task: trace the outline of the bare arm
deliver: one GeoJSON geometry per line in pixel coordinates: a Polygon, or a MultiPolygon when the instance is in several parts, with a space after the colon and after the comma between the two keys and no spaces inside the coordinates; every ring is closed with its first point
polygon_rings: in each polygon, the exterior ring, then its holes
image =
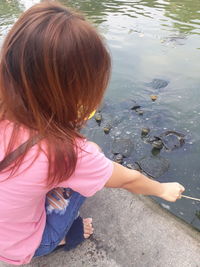
{"type": "Polygon", "coordinates": [[[116,188],[123,188],[133,193],[147,195],[153,195],[164,199],[168,201],[175,201],[179,198],[180,198],[182,192],[185,190],[183,186],[178,183],[174,182],[175,183],[161,183],[148,178],[146,176],[135,170],[131,170],[121,165],[114,162],[113,161],[114,167],[113,174],[106,184],[105,186],[107,187],[116,188]]]}
{"type": "MultiPolygon", "coordinates": [[[[157,181],[150,179],[136,170],[131,170],[117,163],[113,162],[114,166],[112,175],[106,184],[105,187],[114,188],[122,188],[136,194],[151,195],[159,197],[164,199],[165,200],[173,202],[177,200],[177,199],[181,197],[181,194],[185,189],[182,185],[176,182],[166,183],[161,183],[157,181]]],[[[101,151],[101,149],[96,143],[92,142],[89,142],[93,145],[100,151],[101,151]]]]}

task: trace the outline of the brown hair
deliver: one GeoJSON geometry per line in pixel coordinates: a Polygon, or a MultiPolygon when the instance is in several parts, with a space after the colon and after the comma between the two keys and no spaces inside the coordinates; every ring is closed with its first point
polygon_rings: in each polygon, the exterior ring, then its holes
{"type": "MultiPolygon", "coordinates": [[[[77,130],[85,124],[85,120],[93,110],[97,108],[103,97],[104,92],[107,86],[110,74],[110,57],[101,37],[96,31],[88,22],[84,20],[83,16],[55,2],[47,2],[37,4],[25,12],[21,16],[9,32],[5,40],[1,51],[0,68],[0,85],[1,105],[0,107],[2,115],[0,119],[9,118],[14,122],[13,132],[6,152],[6,156],[12,151],[17,139],[20,126],[26,127],[29,131],[29,136],[32,137],[36,133],[44,137],[48,147],[47,152],[49,162],[48,183],[50,185],[63,181],[73,173],[76,166],[77,158],[75,138],[83,138],[77,130]]],[[[12,171],[18,169],[26,154],[28,149],[7,170],[12,171]]]]}

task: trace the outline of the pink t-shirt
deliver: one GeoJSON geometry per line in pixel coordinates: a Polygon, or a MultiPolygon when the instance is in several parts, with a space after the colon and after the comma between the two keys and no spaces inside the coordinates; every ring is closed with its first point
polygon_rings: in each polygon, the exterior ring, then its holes
{"type": "MultiPolygon", "coordinates": [[[[15,177],[6,180],[8,174],[0,173],[0,260],[13,264],[18,265],[29,263],[41,241],[46,219],[45,206],[45,197],[49,189],[46,188],[46,181],[48,166],[48,161],[45,153],[41,152],[32,166],[26,170],[30,163],[33,159],[37,150],[37,144],[30,149],[24,161],[21,165],[15,177]]],[[[78,160],[76,169],[73,175],[64,182],[54,186],[68,187],[87,197],[94,195],[97,191],[102,189],[107,181],[112,176],[113,166],[112,161],[106,158],[103,153],[99,152],[97,148],[85,140],[82,144],[83,149],[78,152],[78,160]]],[[[0,122],[0,160],[3,159],[6,145],[9,140],[10,133],[12,129],[12,124],[7,121],[0,122]]],[[[25,131],[23,133],[23,142],[27,141],[27,135],[25,131]]]]}

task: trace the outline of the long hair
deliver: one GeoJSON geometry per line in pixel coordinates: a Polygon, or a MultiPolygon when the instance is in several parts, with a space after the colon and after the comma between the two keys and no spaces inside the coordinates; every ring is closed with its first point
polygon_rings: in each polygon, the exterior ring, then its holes
{"type": "MultiPolygon", "coordinates": [[[[21,16],[12,28],[5,39],[1,52],[0,65],[0,97],[1,103],[0,107],[1,115],[0,119],[9,118],[14,124],[13,131],[6,152],[6,156],[13,150],[18,136],[19,128],[22,126],[28,129],[30,138],[36,133],[43,137],[47,145],[47,152],[49,164],[48,177],[48,185],[60,182],[66,179],[74,172],[77,161],[76,138],[83,138],[77,129],[81,128],[85,124],[85,120],[93,110],[97,108],[102,99],[110,77],[110,57],[105,45],[101,37],[90,23],[85,20],[83,16],[55,2],[45,2],[35,5],[25,12],[21,16]]],[[[28,151],[28,148],[7,170],[13,171],[18,169],[25,156],[28,151]]]]}

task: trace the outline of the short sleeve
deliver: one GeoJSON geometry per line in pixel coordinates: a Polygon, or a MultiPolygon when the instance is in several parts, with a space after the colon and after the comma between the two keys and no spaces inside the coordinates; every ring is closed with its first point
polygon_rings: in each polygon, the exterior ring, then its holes
{"type": "Polygon", "coordinates": [[[59,184],[58,186],[63,187],[68,187],[86,197],[89,197],[93,195],[98,191],[102,189],[111,176],[113,171],[113,162],[110,160],[101,152],[92,143],[85,141],[79,150],[78,155],[78,159],[75,171],[72,176],[65,181],[59,184]]]}

